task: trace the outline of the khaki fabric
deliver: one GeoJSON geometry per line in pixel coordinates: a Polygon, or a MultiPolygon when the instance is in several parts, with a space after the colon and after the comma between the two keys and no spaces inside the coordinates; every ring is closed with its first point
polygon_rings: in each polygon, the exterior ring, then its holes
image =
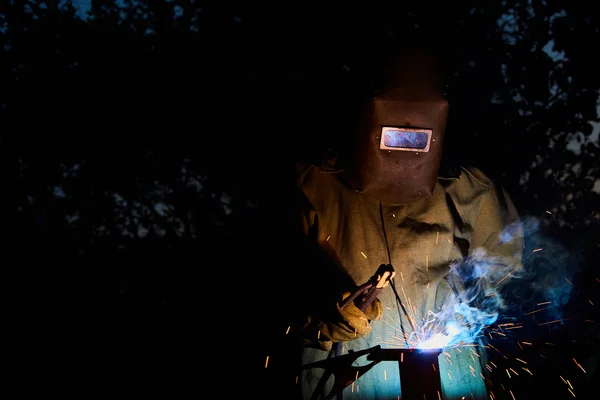
{"type": "MultiPolygon", "coordinates": [[[[482,261],[490,257],[503,266],[502,271],[520,268],[523,238],[518,213],[506,193],[495,186],[482,171],[475,169],[462,169],[459,178],[439,179],[432,197],[407,205],[384,204],[346,187],[336,174],[311,165],[300,174],[297,184],[304,197],[300,221],[305,235],[312,237],[339,269],[357,285],[367,282],[381,264],[391,263],[397,272],[393,282],[378,295],[384,314],[379,320],[370,321],[370,329],[365,329],[353,339],[344,341],[344,354],[350,349],[359,350],[378,345],[385,347],[414,347],[423,336],[424,328],[431,315],[459,302],[465,292],[458,281],[449,278],[450,266],[476,253],[482,261]]],[[[449,350],[439,358],[444,399],[466,398],[485,399],[487,394],[482,375],[481,361],[486,359],[480,347],[463,347],[449,350]]],[[[344,399],[397,399],[400,394],[400,379],[397,365],[390,362],[381,362],[344,392],[344,399]]],[[[330,357],[330,344],[321,343],[313,346],[307,345],[303,355],[303,364],[330,357]]],[[[322,371],[309,370],[302,372],[303,397],[309,399],[322,371]]],[[[493,277],[500,286],[500,274],[493,277]]]]}

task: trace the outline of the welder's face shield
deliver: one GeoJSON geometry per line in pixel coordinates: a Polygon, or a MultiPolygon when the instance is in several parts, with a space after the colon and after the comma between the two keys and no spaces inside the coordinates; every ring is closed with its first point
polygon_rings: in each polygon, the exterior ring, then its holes
{"type": "Polygon", "coordinates": [[[407,99],[397,93],[389,96],[379,96],[372,99],[365,109],[362,120],[358,127],[355,140],[349,148],[348,161],[344,168],[343,176],[353,188],[373,198],[389,204],[406,204],[429,197],[433,194],[441,161],[442,149],[449,108],[447,100],[441,95],[407,99]]]}
{"type": "Polygon", "coordinates": [[[341,177],[353,188],[368,196],[388,204],[406,204],[432,196],[441,162],[442,148],[449,108],[446,96],[448,71],[442,54],[432,49],[406,47],[393,49],[384,64],[384,70],[376,85],[377,89],[373,96],[367,101],[359,114],[359,120],[348,147],[341,177]]]}

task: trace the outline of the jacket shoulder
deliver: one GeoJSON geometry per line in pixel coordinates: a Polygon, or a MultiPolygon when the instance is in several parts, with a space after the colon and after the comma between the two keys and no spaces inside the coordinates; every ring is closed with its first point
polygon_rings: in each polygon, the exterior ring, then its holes
{"type": "Polygon", "coordinates": [[[459,178],[459,180],[466,184],[475,188],[480,187],[484,187],[490,189],[494,187],[494,184],[491,178],[487,175],[480,169],[475,167],[461,167],[459,178]]]}
{"type": "Polygon", "coordinates": [[[475,167],[461,167],[457,172],[456,176],[450,177],[439,178],[439,182],[443,186],[445,191],[457,202],[462,204],[469,203],[473,204],[475,199],[484,197],[489,194],[495,191],[495,186],[491,178],[481,170],[475,167]]]}

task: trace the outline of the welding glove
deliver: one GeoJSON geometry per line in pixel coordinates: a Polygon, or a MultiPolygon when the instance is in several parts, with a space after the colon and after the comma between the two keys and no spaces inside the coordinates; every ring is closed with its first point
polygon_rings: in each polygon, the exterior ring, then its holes
{"type": "Polygon", "coordinates": [[[344,308],[340,307],[341,302],[351,293],[344,293],[333,309],[320,318],[310,317],[308,322],[302,330],[302,334],[305,346],[314,347],[327,351],[331,350],[333,343],[347,341],[352,341],[370,333],[372,329],[370,325],[371,321],[380,320],[383,315],[383,308],[381,302],[377,298],[362,312],[353,302],[349,302],[344,308]]]}

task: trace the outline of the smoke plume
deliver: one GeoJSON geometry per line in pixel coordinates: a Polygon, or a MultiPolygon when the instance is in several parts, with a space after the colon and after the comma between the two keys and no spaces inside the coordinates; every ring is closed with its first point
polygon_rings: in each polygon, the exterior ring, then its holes
{"type": "Polygon", "coordinates": [[[516,324],[523,323],[525,315],[534,310],[544,310],[533,317],[542,320],[561,320],[563,307],[567,305],[574,289],[576,275],[580,268],[581,256],[571,252],[561,243],[545,235],[540,228],[539,220],[533,218],[526,218],[513,225],[509,226],[499,235],[499,246],[505,245],[515,240],[522,240],[524,245],[522,259],[494,254],[494,249],[487,250],[480,248],[474,249],[466,259],[451,265],[447,278],[453,290],[453,294],[443,305],[439,312],[432,312],[425,324],[425,331],[430,330],[426,340],[419,341],[419,348],[445,348],[474,343],[494,324],[504,322],[516,324]]]}

